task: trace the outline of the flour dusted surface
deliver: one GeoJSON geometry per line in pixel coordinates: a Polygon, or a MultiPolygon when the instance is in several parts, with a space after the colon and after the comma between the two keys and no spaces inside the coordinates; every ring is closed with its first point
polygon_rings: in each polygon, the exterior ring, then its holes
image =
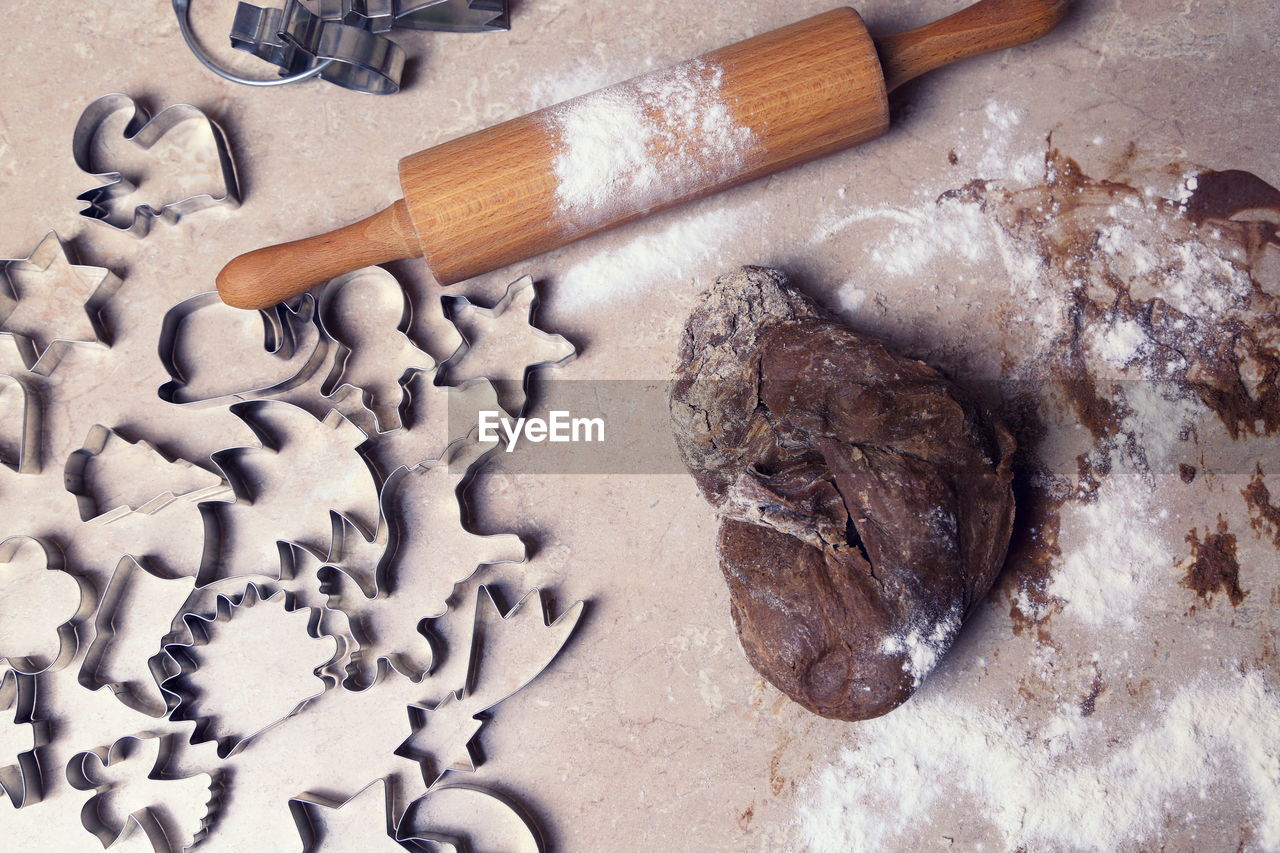
{"type": "MultiPolygon", "coordinates": [[[[969,799],[977,809],[976,819],[992,826],[1006,849],[1108,851],[1124,847],[1121,842],[1158,842],[1168,820],[1181,821],[1178,804],[1196,800],[1218,785],[1237,786],[1252,800],[1259,849],[1280,848],[1280,709],[1280,700],[1257,673],[1224,675],[1188,685],[1154,708],[1148,726],[1118,738],[1108,722],[1070,708],[1042,725],[1029,727],[1003,707],[957,702],[939,692],[919,697],[892,714],[860,726],[860,746],[844,750],[836,762],[822,771],[801,800],[800,819],[805,843],[816,853],[853,853],[907,848],[898,843],[944,795],[969,799]]],[[[944,826],[933,834],[945,848],[944,826]]],[[[1219,849],[1212,838],[1205,838],[1206,849],[1219,849]]]]}
{"type": "Polygon", "coordinates": [[[734,252],[744,231],[768,214],[759,204],[735,205],[720,204],[700,206],[666,219],[662,224],[643,229],[612,251],[593,253],[559,273],[556,280],[564,295],[565,310],[579,310],[625,296],[634,296],[652,287],[671,287],[694,279],[693,270],[729,265],[744,258],[734,252]]]}
{"type": "Polygon", "coordinates": [[[550,110],[546,122],[556,153],[553,166],[557,181],[557,212],[569,222],[586,228],[632,210],[646,211],[683,195],[703,184],[727,177],[739,171],[757,139],[749,127],[738,124],[722,94],[723,71],[715,62],[696,60],[666,70],[650,73],[620,85],[576,98],[550,110]]]}
{"type": "MultiPolygon", "coordinates": [[[[803,849],[817,851],[964,849],[1057,851],[1280,850],[1280,701],[1274,675],[1274,553],[1230,523],[1250,557],[1239,560],[1241,583],[1256,598],[1236,607],[1225,596],[1197,601],[1180,584],[1188,528],[1213,529],[1242,508],[1236,475],[1252,468],[1248,421],[1195,384],[1239,370],[1242,388],[1255,390],[1258,371],[1235,349],[1275,334],[1271,298],[1254,288],[1258,270],[1241,223],[1199,223],[1187,213],[1203,180],[1186,171],[1151,177],[1149,185],[1097,181],[1031,133],[1015,114],[988,104],[982,131],[957,144],[959,162],[977,166],[949,192],[920,193],[920,203],[888,206],[835,205],[811,233],[815,246],[857,238],[865,261],[841,296],[860,307],[877,290],[890,305],[896,280],[931,283],[941,297],[969,298],[969,277],[1008,282],[1008,297],[991,308],[1019,345],[1005,349],[1001,377],[1029,385],[1036,412],[1062,411],[1066,453],[1035,458],[1064,487],[1044,576],[1019,577],[991,601],[916,697],[884,718],[848,729],[838,756],[816,762],[796,801],[796,829],[803,849]]],[[[895,649],[913,637],[886,640],[895,649]]]]}

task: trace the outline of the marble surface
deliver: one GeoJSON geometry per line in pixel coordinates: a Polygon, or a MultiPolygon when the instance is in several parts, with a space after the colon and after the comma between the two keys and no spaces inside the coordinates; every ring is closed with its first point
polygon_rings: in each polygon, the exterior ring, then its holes
{"type": "MultiPolygon", "coordinates": [[[[47,382],[40,485],[0,490],[12,533],[39,531],[66,544],[68,563],[100,590],[121,553],[138,548],[171,554],[190,573],[199,516],[93,550],[81,544],[74,499],[62,489],[62,465],[93,424],[109,425],[193,462],[252,437],[226,408],[172,406],[155,393],[168,378],[156,350],[167,308],[207,289],[229,257],[261,244],[309,235],[364,216],[398,197],[398,157],[577,94],[825,10],[818,0],[717,3],[671,0],[606,4],[518,0],[510,33],[478,35],[397,34],[411,59],[403,92],[392,97],[362,97],[319,82],[262,91],[229,84],[200,69],[182,43],[168,3],[10,2],[0,115],[0,254],[24,258],[50,229],[72,242],[84,262],[113,269],[124,281],[103,313],[114,338],[110,350],[75,349],[47,382]],[[99,94],[125,91],[156,109],[181,101],[199,105],[227,129],[244,187],[240,208],[205,210],[139,241],[78,218],[75,195],[95,184],[71,162],[70,137],[82,109],[99,94]]],[[[977,178],[1031,184],[1050,144],[1095,177],[1165,174],[1168,192],[1189,164],[1280,179],[1276,94],[1280,16],[1274,1],[1196,2],[1076,0],[1066,24],[1041,43],[971,61],[924,78],[894,95],[892,130],[877,141],[447,290],[490,305],[522,273],[541,282],[540,325],[574,341],[581,355],[544,384],[539,407],[555,409],[561,381],[665,380],[688,308],[717,274],[744,263],[778,266],[851,324],[970,381],[996,379],[1027,343],[1008,313],[1020,305],[1022,283],[1006,268],[945,249],[909,276],[888,271],[875,249],[896,239],[869,210],[919,211],[977,178]]],[[[560,608],[587,599],[585,620],[549,671],[498,709],[482,737],[486,762],[462,780],[490,786],[523,804],[555,850],[805,850],[804,806],[815,803],[822,770],[871,737],[858,725],[816,718],[788,701],[753,672],[737,644],[714,551],[716,519],[687,476],[672,467],[668,445],[619,473],[532,471],[500,458],[471,489],[477,531],[519,533],[534,547],[528,564],[482,571],[510,595],[540,586],[560,608]]],[[[1086,694],[1101,652],[1107,686],[1090,721],[1122,740],[1160,717],[1161,699],[1200,675],[1246,669],[1275,684],[1277,551],[1238,495],[1254,473],[1249,449],[1218,475],[1156,492],[1165,563],[1152,566],[1129,623],[1099,627],[1063,606],[1048,631],[1024,630],[1009,613],[1017,582],[999,584],[917,700],[1005,710],[1019,720],[1040,720],[1086,694]],[[1188,529],[1215,530],[1220,515],[1237,535],[1245,603],[1205,605],[1178,583],[1188,529]]],[[[1204,793],[1149,816],[1157,829],[1116,839],[1120,848],[1216,851],[1269,848],[1258,805],[1228,763],[1196,782],[1204,793]]],[[[947,778],[925,777],[932,803],[884,839],[882,849],[1013,849],[982,795],[947,778]]],[[[369,698],[264,755],[308,780],[386,740],[374,720],[402,726],[408,689],[369,698]]],[[[93,719],[52,729],[59,759],[162,724],[138,718],[62,673],[42,696],[47,717],[93,719]]],[[[228,837],[215,819],[203,849],[296,849],[285,800],[265,772],[229,780],[226,814],[241,813],[228,837]]],[[[0,813],[0,831],[24,850],[98,849],[78,821],[83,798],[52,764],[46,802],[0,813]]],[[[438,359],[460,342],[421,262],[390,264],[414,304],[410,336],[438,359]]],[[[941,0],[865,0],[859,7],[874,33],[926,23],[959,5],[941,0]]],[[[263,67],[223,46],[234,2],[202,0],[196,28],[219,57],[252,73],[263,67]]],[[[343,799],[358,792],[360,771],[347,766],[325,792],[343,799]]],[[[183,753],[188,770],[216,770],[219,759],[204,745],[183,753]]],[[[1065,535],[1053,572],[1093,534],[1083,526],[1065,535]]],[[[1050,834],[1028,849],[1085,849],[1050,834]]],[[[446,688],[426,685],[419,698],[440,698],[446,688]]]]}

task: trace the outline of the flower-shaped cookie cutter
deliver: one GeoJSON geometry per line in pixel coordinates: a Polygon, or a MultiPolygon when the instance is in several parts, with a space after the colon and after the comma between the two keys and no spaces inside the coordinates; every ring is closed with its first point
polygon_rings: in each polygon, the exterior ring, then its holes
{"type": "MultiPolygon", "coordinates": [[[[26,649],[0,649],[0,664],[6,664],[15,671],[29,675],[37,675],[44,672],[63,668],[75,658],[79,647],[79,625],[93,611],[93,594],[80,579],[64,571],[64,562],[61,550],[54,543],[32,537],[19,535],[0,540],[0,570],[12,563],[24,549],[33,548],[42,551],[45,572],[53,572],[70,580],[78,589],[78,602],[76,608],[55,628],[58,639],[56,652],[47,654],[26,649]]],[[[28,600],[35,596],[43,608],[52,606],[41,594],[27,590],[16,591],[11,589],[6,592],[6,605],[17,594],[28,600]]]]}

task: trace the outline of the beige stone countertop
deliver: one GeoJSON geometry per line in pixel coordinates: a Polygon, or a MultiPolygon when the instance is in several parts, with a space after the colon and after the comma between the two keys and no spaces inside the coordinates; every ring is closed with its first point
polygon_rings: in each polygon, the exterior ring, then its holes
{"type": "MultiPolygon", "coordinates": [[[[1202,170],[1242,170],[1280,184],[1280,7],[1272,0],[1076,0],[1064,25],[1041,42],[958,64],[908,85],[893,96],[890,132],[865,145],[444,290],[417,260],[389,264],[413,307],[409,336],[439,360],[459,345],[439,297],[463,295],[487,307],[524,273],[539,282],[538,325],[576,344],[577,360],[536,377],[536,410],[572,408],[584,395],[622,395],[605,414],[633,443],[611,455],[533,448],[494,458],[468,490],[475,532],[521,534],[530,561],[485,567],[454,594],[440,672],[416,687],[401,677],[334,711],[307,709],[229,760],[186,742],[183,725],[140,715],[77,682],[76,665],[42,675],[38,711],[49,721],[45,801],[0,814],[6,850],[98,850],[80,818],[88,794],[65,781],[72,755],[139,732],[170,733],[182,773],[226,771],[201,850],[300,850],[287,799],[310,790],[341,802],[381,775],[398,773],[410,798],[423,786],[413,762],[376,751],[409,735],[406,704],[439,701],[460,682],[474,586],[494,583],[508,603],[538,586],[557,614],[579,598],[588,603],[576,632],[545,674],[497,708],[479,736],[484,762],[448,780],[486,787],[517,801],[543,831],[547,851],[1280,850],[1280,685],[1276,675],[1279,521],[1256,484],[1280,494],[1280,460],[1264,423],[1248,423],[1236,437],[1198,391],[1215,345],[1245,353],[1233,362],[1254,394],[1275,393],[1280,255],[1231,227],[1187,218],[1202,170]],[[716,276],[746,263],[778,267],[852,326],[949,372],[1014,421],[1027,450],[1019,476],[1020,539],[1006,571],[917,696],[883,719],[863,724],[820,719],[792,703],[751,670],[738,644],[715,554],[716,516],[675,460],[661,399],[688,310],[716,276]],[[1154,300],[1202,323],[1175,370],[1145,323],[1154,300]],[[1064,368],[1075,364],[1100,399],[1126,400],[1107,425],[1087,424],[1073,391],[1052,392],[1064,368]],[[1229,546],[1238,575],[1198,593],[1187,580],[1199,555],[1229,546]]],[[[549,104],[827,10],[818,0],[580,2],[517,0],[509,32],[474,35],[395,32],[410,61],[402,93],[371,98],[316,81],[261,91],[221,81],[194,62],[165,0],[110,3],[7,2],[0,121],[0,255],[25,258],[51,229],[123,282],[102,313],[112,348],[75,347],[49,378],[30,378],[44,403],[39,474],[0,476],[7,535],[40,535],[61,545],[68,569],[99,595],[123,553],[145,554],[178,575],[194,575],[203,521],[193,508],[115,534],[87,534],[63,483],[66,461],[97,423],[209,468],[211,452],[256,440],[227,406],[175,406],[156,395],[168,376],[156,353],[166,310],[208,289],[227,259],[252,247],[318,233],[365,216],[399,197],[399,157],[549,104]],[[154,111],[182,101],[199,106],[227,130],[244,190],[240,207],[204,210],[139,240],[79,218],[75,196],[96,183],[72,162],[70,136],[85,105],[107,92],[129,93],[154,111]]],[[[325,530],[330,494],[378,521],[366,474],[318,465],[291,501],[325,530]]],[[[219,694],[252,705],[289,679],[269,675],[278,623],[265,627],[219,694]]],[[[953,0],[865,0],[858,8],[875,34],[912,28],[960,8],[953,0]]],[[[224,46],[234,2],[199,0],[196,30],[221,60],[265,77],[269,67],[224,46]]],[[[355,851],[388,845],[375,806],[359,831],[333,832],[355,851]]],[[[323,415],[313,384],[285,398],[323,415]]],[[[200,825],[187,801],[173,811],[186,834],[200,825]]],[[[24,374],[5,340],[0,373],[24,374]]],[[[144,851],[151,843],[135,830],[120,845],[144,851]]],[[[232,342],[213,374],[237,368],[232,342]]],[[[475,850],[504,850],[480,831],[475,850]]],[[[137,787],[130,809],[152,804],[137,787]]],[[[253,536],[285,536],[260,522],[253,536]]]]}

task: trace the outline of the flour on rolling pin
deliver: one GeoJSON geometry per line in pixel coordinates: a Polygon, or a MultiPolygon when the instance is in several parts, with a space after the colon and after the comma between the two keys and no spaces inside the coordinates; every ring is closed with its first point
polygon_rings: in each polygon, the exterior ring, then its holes
{"type": "Polygon", "coordinates": [[[637,205],[646,210],[678,198],[707,181],[722,181],[741,171],[758,140],[752,129],[737,122],[722,92],[723,70],[717,62],[699,60],[641,76],[621,85],[584,95],[549,109],[541,115],[556,154],[552,164],[557,180],[556,197],[558,214],[579,227],[600,224],[637,205]]]}

